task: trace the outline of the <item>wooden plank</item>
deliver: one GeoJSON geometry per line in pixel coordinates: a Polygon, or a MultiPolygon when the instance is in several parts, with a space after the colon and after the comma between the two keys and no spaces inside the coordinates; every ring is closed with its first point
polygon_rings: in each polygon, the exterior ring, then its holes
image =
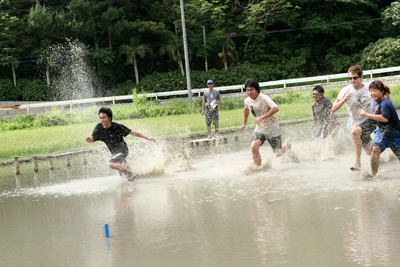
{"type": "Polygon", "coordinates": [[[210,139],[206,138],[207,139],[200,139],[188,141],[191,143],[202,142],[208,142],[214,139],[210,139]]]}

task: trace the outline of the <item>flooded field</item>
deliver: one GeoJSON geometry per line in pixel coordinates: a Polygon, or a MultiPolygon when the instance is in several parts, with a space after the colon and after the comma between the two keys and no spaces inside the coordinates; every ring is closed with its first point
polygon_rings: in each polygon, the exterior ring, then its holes
{"type": "MultiPolygon", "coordinates": [[[[180,149],[178,144],[173,151],[170,144],[159,142],[151,148],[148,146],[131,150],[133,164],[140,173],[150,173],[130,183],[105,166],[103,157],[95,156],[89,159],[88,178],[83,178],[79,160],[73,161],[72,177],[67,178],[62,161],[56,162],[56,178],[50,181],[47,171],[41,171],[40,184],[35,185],[30,165],[22,167],[22,188],[16,191],[12,168],[2,170],[0,197],[0,250],[1,266],[235,266],[400,266],[400,164],[388,150],[383,154],[380,171],[375,179],[368,179],[369,157],[362,152],[362,172],[350,172],[354,159],[349,132],[344,129],[337,140],[316,141],[312,139],[307,123],[283,127],[283,138],[291,137],[293,154],[275,159],[269,146],[262,147],[261,152],[265,166],[259,169],[253,168],[249,140],[251,133],[241,134],[239,144],[229,140],[227,145],[180,149]],[[104,223],[109,224],[110,238],[105,238],[104,223]]],[[[39,169],[46,169],[43,162],[39,169]]]]}

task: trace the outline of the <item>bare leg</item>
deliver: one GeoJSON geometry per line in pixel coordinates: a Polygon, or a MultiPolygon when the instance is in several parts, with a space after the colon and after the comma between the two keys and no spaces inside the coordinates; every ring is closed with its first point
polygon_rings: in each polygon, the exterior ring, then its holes
{"type": "Polygon", "coordinates": [[[262,163],[260,152],[259,154],[259,149],[262,143],[261,144],[261,140],[257,139],[258,140],[254,140],[251,144],[251,148],[252,152],[253,160],[256,166],[261,166],[261,161],[262,163]]]}
{"type": "Polygon", "coordinates": [[[375,176],[378,171],[380,162],[380,158],[381,150],[379,146],[374,146],[372,149],[371,157],[370,161],[371,163],[371,167],[372,175],[375,176]]]}
{"type": "Polygon", "coordinates": [[[213,125],[215,126],[215,132],[217,135],[218,131],[218,124],[213,125]]]}
{"type": "Polygon", "coordinates": [[[356,168],[360,168],[361,166],[360,158],[361,158],[362,141],[361,140],[362,131],[361,127],[357,126],[353,128],[351,132],[353,145],[353,148],[356,158],[354,167],[356,168]]]}
{"type": "Polygon", "coordinates": [[[127,171],[133,173],[131,170],[124,165],[120,163],[108,162],[108,166],[112,169],[114,169],[120,171],[127,171]]]}
{"type": "Polygon", "coordinates": [[[371,150],[372,152],[371,148],[372,140],[364,147],[364,149],[367,154],[367,155],[371,156],[371,150]]]}
{"type": "Polygon", "coordinates": [[[211,138],[211,125],[207,125],[208,137],[210,140],[211,138]]]}
{"type": "Polygon", "coordinates": [[[281,157],[290,147],[291,146],[289,141],[288,138],[282,146],[280,150],[276,150],[272,151],[276,154],[277,157],[281,157]]]}
{"type": "Polygon", "coordinates": [[[120,172],[120,176],[123,173],[128,180],[128,181],[132,181],[134,178],[138,176],[138,174],[133,172],[127,167],[124,165],[120,163],[108,162],[108,166],[112,169],[118,170],[120,172]]]}

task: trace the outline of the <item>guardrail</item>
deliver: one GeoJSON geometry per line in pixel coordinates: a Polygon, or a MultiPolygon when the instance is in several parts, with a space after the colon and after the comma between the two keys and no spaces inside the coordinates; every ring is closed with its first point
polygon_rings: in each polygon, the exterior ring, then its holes
{"type": "MultiPolygon", "coordinates": [[[[118,96],[95,98],[61,101],[50,102],[22,105],[17,108],[22,109],[27,109],[27,113],[29,114],[31,108],[41,107],[58,106],[70,106],[71,110],[74,104],[94,103],[101,102],[112,102],[115,106],[115,101],[122,100],[127,100],[132,99],[132,95],[126,95],[122,96],[118,96]]],[[[348,73],[339,73],[341,74],[336,74],[320,76],[300,78],[265,82],[259,82],[260,87],[265,87],[279,85],[283,85],[285,89],[288,84],[294,84],[310,82],[317,81],[326,81],[326,83],[330,83],[331,80],[343,78],[348,77],[348,73]]],[[[158,99],[158,97],[173,96],[183,95],[187,95],[187,90],[181,90],[177,91],[173,91],[156,93],[151,93],[145,94],[146,97],[158,99]]],[[[379,69],[367,70],[364,71],[364,76],[369,75],[372,79],[374,74],[379,74],[384,73],[395,72],[400,71],[400,66],[392,67],[379,69]]],[[[234,85],[232,86],[215,87],[219,92],[225,91],[240,90],[242,93],[244,89],[243,85],[234,85]]],[[[191,91],[193,95],[197,93],[200,98],[202,91],[203,93],[209,89],[207,88],[201,88],[199,89],[192,89],[191,91]]],[[[138,94],[139,98],[143,96],[142,94],[138,94]]]]}

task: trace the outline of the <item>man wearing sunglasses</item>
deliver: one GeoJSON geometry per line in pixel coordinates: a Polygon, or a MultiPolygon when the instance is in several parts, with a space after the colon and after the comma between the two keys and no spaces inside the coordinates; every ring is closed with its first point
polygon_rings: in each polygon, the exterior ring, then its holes
{"type": "Polygon", "coordinates": [[[349,168],[353,171],[357,171],[361,170],[361,151],[363,147],[368,155],[371,155],[371,133],[375,130],[376,126],[372,120],[366,117],[360,115],[360,110],[365,110],[370,113],[372,112],[373,102],[369,92],[369,83],[363,83],[363,76],[362,78],[363,71],[359,65],[355,65],[348,69],[349,80],[350,84],[342,89],[332,107],[332,111],[335,112],[341,108],[344,103],[346,103],[348,112],[351,119],[351,133],[353,145],[353,148],[356,158],[354,167],[349,168]]]}

